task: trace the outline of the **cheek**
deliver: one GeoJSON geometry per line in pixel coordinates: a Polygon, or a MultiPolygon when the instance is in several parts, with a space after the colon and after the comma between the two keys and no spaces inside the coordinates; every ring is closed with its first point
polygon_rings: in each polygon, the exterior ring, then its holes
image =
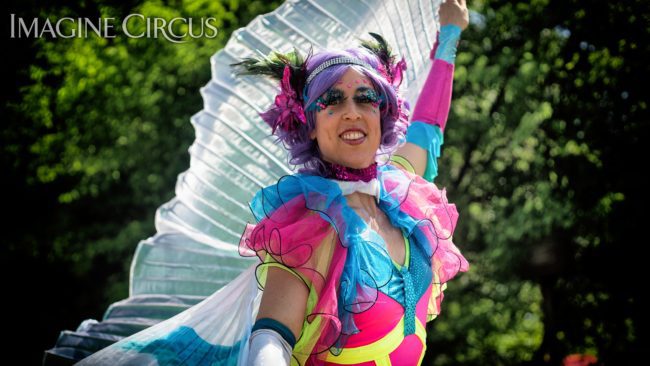
{"type": "Polygon", "coordinates": [[[321,111],[317,112],[316,117],[316,125],[314,130],[310,134],[310,138],[314,139],[317,138],[324,138],[331,139],[331,135],[336,134],[336,129],[337,127],[336,120],[338,116],[337,112],[333,107],[329,107],[321,111]]]}
{"type": "Polygon", "coordinates": [[[313,140],[317,138],[324,123],[326,122],[325,119],[324,113],[320,112],[316,112],[314,116],[315,121],[314,125],[314,129],[310,132],[309,137],[313,140]]]}
{"type": "Polygon", "coordinates": [[[381,119],[380,115],[378,111],[376,112],[371,111],[369,114],[369,120],[371,121],[370,125],[371,123],[372,128],[378,130],[378,131],[381,130],[381,119]]]}
{"type": "Polygon", "coordinates": [[[377,140],[381,140],[382,130],[381,122],[378,114],[376,115],[376,120],[373,121],[373,129],[375,133],[377,140]]]}

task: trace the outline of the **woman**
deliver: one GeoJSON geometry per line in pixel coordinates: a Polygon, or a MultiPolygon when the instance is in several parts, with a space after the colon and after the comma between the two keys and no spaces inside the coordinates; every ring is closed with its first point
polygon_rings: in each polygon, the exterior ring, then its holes
{"type": "Polygon", "coordinates": [[[250,342],[250,361],[254,365],[311,364],[415,365],[421,362],[426,344],[425,323],[439,313],[444,283],[458,272],[467,270],[468,264],[450,240],[457,215],[453,206],[446,203],[445,194],[430,183],[437,173],[437,162],[450,101],[455,48],[460,32],[469,23],[465,0],[448,1],[441,6],[439,43],[432,53],[434,64],[415,109],[405,143],[395,151],[402,141],[406,119],[405,107],[395,92],[400,83],[404,62],[395,63],[388,48],[379,36],[376,44],[365,43],[365,48],[339,52],[327,51],[311,56],[305,64],[296,54],[280,55],[262,60],[249,59],[241,63],[249,73],[269,74],[281,78],[282,90],[273,107],[262,116],[289,150],[293,163],[305,165],[300,174],[282,178],[278,183],[259,192],[251,205],[259,223],[248,227],[241,240],[242,253],[255,253],[263,262],[257,274],[264,291],[250,342]],[[392,164],[377,165],[377,157],[388,154],[392,164]]]}
{"type": "Polygon", "coordinates": [[[432,52],[433,66],[414,111],[406,136],[407,110],[396,92],[406,63],[396,62],[384,40],[379,36],[359,49],[320,52],[304,62],[296,53],[246,60],[239,64],[247,73],[271,75],[281,80],[281,91],[272,107],[261,116],[290,151],[294,163],[304,166],[300,174],[282,177],[276,184],[258,191],[250,206],[259,223],[247,226],[240,242],[240,254],[259,257],[261,262],[200,303],[178,315],[107,347],[82,361],[81,365],[338,365],[415,365],[421,362],[425,348],[425,323],[438,315],[446,281],[469,266],[450,239],[458,216],[454,206],[446,202],[445,193],[430,183],[437,174],[437,161],[450,102],[455,48],[461,31],[469,22],[464,0],[448,0],[440,9],[441,30],[436,49],[432,52]],[[259,285],[265,289],[260,297],[259,285]]]}

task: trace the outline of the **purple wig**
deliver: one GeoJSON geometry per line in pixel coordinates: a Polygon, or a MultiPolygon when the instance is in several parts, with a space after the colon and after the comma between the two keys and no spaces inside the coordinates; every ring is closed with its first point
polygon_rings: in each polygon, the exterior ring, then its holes
{"type": "Polygon", "coordinates": [[[380,72],[383,66],[377,56],[362,47],[344,50],[326,50],[315,54],[306,60],[307,74],[326,61],[333,58],[346,56],[356,58],[372,66],[374,70],[369,70],[362,66],[349,64],[337,64],[329,67],[317,75],[305,89],[304,100],[306,123],[298,128],[290,130],[276,129],[275,134],[289,152],[290,157],[289,163],[293,165],[301,165],[300,172],[309,174],[326,175],[326,167],[322,160],[317,141],[309,138],[310,134],[316,127],[316,111],[312,108],[306,108],[332,87],[343,75],[349,68],[353,68],[368,78],[382,101],[380,108],[381,138],[377,156],[385,154],[391,155],[404,139],[404,135],[408,124],[407,106],[398,96],[395,88],[380,72]]]}

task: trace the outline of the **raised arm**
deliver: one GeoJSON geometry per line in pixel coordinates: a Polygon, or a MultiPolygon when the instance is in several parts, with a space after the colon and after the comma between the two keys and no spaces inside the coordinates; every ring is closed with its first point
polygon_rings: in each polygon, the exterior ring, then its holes
{"type": "Polygon", "coordinates": [[[411,118],[412,122],[408,130],[405,144],[394,155],[393,162],[403,166],[429,181],[433,181],[437,173],[437,159],[440,155],[440,148],[443,142],[443,134],[449,111],[451,99],[456,48],[462,30],[468,26],[468,11],[464,0],[447,0],[439,9],[441,27],[438,37],[430,56],[433,62],[430,72],[420,94],[411,118]]]}

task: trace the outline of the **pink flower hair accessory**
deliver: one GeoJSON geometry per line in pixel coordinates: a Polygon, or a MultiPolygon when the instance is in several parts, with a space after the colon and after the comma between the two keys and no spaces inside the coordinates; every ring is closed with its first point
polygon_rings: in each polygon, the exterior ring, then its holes
{"type": "Polygon", "coordinates": [[[281,89],[279,94],[275,96],[274,106],[269,110],[260,115],[272,128],[273,134],[279,126],[284,131],[292,131],[302,124],[306,125],[306,119],[304,109],[302,105],[302,101],[298,98],[297,92],[293,89],[290,82],[291,74],[291,68],[287,65],[284,69],[282,79],[280,85],[281,89]]]}

